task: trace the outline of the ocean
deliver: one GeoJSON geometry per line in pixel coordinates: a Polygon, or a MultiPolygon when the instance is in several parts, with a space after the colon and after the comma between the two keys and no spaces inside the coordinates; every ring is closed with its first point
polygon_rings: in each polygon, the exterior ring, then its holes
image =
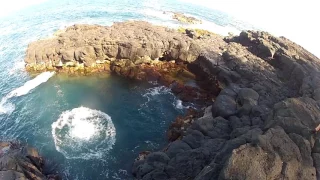
{"type": "Polygon", "coordinates": [[[129,20],[143,20],[156,24],[176,28],[183,26],[162,11],[182,12],[203,20],[203,24],[189,27],[207,29],[226,36],[229,32],[238,33],[243,29],[252,29],[251,26],[221,12],[176,0],[143,0],[139,1],[131,0],[95,0],[91,1],[77,0],[49,0],[42,3],[28,7],[4,17],[0,18],[0,133],[0,140],[18,140],[37,148],[45,158],[48,165],[45,171],[56,171],[65,179],[75,180],[126,179],[132,179],[130,168],[134,160],[141,151],[159,150],[167,144],[165,131],[173,120],[186,111],[188,104],[184,104],[172,94],[170,90],[153,82],[139,82],[126,80],[120,77],[103,75],[80,77],[69,77],[51,72],[46,72],[39,74],[29,74],[24,69],[24,57],[26,49],[29,43],[37,40],[50,37],[58,30],[74,24],[97,24],[109,26],[114,22],[119,22],[129,20]]]}

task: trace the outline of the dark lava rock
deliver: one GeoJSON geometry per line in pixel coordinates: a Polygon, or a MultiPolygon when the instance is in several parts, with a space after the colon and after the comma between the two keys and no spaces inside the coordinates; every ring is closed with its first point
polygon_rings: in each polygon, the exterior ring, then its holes
{"type": "Polygon", "coordinates": [[[37,150],[31,147],[15,142],[0,142],[0,180],[25,180],[29,179],[36,180],[59,180],[60,178],[56,175],[45,175],[43,171],[44,165],[44,159],[39,155],[37,150]]]}
{"type": "Polygon", "coordinates": [[[182,136],[182,140],[176,141],[179,146],[173,147],[175,153],[170,153],[171,149],[166,150],[171,159],[169,165],[174,169],[173,174],[168,173],[168,177],[179,180],[190,179],[202,180],[229,179],[290,179],[294,180],[319,178],[320,172],[320,136],[315,133],[315,129],[320,123],[319,93],[320,85],[320,60],[296,44],[282,37],[278,38],[264,32],[245,31],[238,36],[225,39],[228,44],[222,54],[208,51],[202,54],[194,61],[189,66],[210,77],[216,78],[222,88],[221,92],[212,103],[211,114],[208,113],[208,107],[204,116],[196,119],[190,127],[182,136]]]}
{"type": "MultiPolygon", "coordinates": [[[[302,157],[297,144],[294,143],[281,127],[276,127],[268,130],[264,135],[260,136],[260,145],[256,146],[253,146],[249,144],[244,145],[234,150],[232,154],[220,175],[220,179],[279,179],[277,178],[286,179],[316,179],[316,173],[312,163],[303,163],[302,157]]],[[[311,153],[309,152],[309,158],[311,153]]]]}
{"type": "Polygon", "coordinates": [[[244,31],[238,36],[228,37],[223,40],[221,36],[211,35],[205,38],[193,38],[193,32],[182,33],[165,27],[155,26],[145,22],[136,21],[132,22],[115,23],[112,27],[106,27],[94,25],[75,25],[68,28],[63,32],[50,39],[37,41],[29,45],[25,59],[27,67],[36,64],[41,71],[52,67],[77,66],[81,64],[89,67],[94,66],[102,62],[108,62],[112,72],[125,77],[141,80],[157,80],[168,86],[174,86],[173,90],[185,101],[196,98],[201,101],[206,101],[206,108],[203,116],[195,116],[191,115],[184,118],[177,118],[168,131],[168,136],[171,142],[167,148],[160,152],[151,153],[138,159],[133,166],[133,173],[136,179],[171,179],[179,180],[194,179],[198,180],[233,179],[280,179],[297,180],[304,179],[308,180],[320,178],[320,138],[315,129],[320,123],[320,60],[300,46],[283,37],[275,37],[268,33],[256,31],[244,31]],[[195,91],[190,87],[178,83],[176,77],[168,75],[182,72],[187,69],[194,74],[194,78],[203,91],[195,91]],[[182,70],[178,64],[188,67],[182,70]],[[202,94],[206,95],[203,99],[199,98],[202,94]],[[159,61],[167,63],[154,63],[159,61]]]}
{"type": "Polygon", "coordinates": [[[228,117],[236,114],[237,112],[237,104],[235,99],[230,96],[224,95],[219,95],[213,104],[212,108],[213,116],[215,117],[220,116],[225,118],[229,118],[228,117]]]}

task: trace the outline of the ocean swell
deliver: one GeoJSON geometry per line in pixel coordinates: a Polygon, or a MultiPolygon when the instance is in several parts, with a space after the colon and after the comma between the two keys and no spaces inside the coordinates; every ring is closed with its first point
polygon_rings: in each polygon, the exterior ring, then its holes
{"type": "Polygon", "coordinates": [[[22,86],[18,88],[15,89],[2,98],[0,102],[0,114],[10,114],[14,111],[15,107],[13,103],[8,102],[8,100],[14,97],[17,97],[22,96],[27,94],[32,90],[41,84],[48,81],[55,73],[56,72],[44,72],[42,73],[33,79],[28,81],[22,86]]]}

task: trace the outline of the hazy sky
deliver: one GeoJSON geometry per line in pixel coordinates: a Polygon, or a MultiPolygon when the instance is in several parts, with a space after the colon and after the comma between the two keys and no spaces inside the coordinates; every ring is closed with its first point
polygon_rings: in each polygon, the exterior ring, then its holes
{"type": "Polygon", "coordinates": [[[47,1],[45,0],[6,0],[5,2],[1,2],[0,11],[0,17],[7,15],[7,14],[12,13],[26,7],[41,3],[42,2],[47,1]]]}
{"type": "MultiPolygon", "coordinates": [[[[278,36],[284,36],[298,43],[319,57],[320,57],[320,44],[319,46],[320,38],[319,34],[320,32],[320,10],[318,10],[320,6],[320,0],[263,0],[265,1],[259,0],[180,0],[182,1],[200,4],[213,9],[217,9],[228,13],[241,20],[246,21],[254,25],[264,29],[278,36]]],[[[19,9],[46,1],[47,0],[10,0],[1,3],[0,10],[0,17],[19,10],[19,9]]]]}
{"type": "Polygon", "coordinates": [[[320,29],[320,0],[270,0],[266,1],[258,0],[221,0],[217,1],[211,0],[180,0],[203,5],[215,9],[226,12],[241,20],[248,22],[255,26],[262,28],[278,36],[284,36],[292,40],[301,45],[314,54],[320,57],[320,35],[319,37],[320,29]]]}

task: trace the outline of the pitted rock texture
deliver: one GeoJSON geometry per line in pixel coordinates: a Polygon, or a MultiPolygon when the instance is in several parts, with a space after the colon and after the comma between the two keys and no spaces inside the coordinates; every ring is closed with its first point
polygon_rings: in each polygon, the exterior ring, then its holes
{"type": "Polygon", "coordinates": [[[59,180],[60,178],[55,175],[45,175],[43,171],[44,165],[44,159],[39,155],[37,150],[33,148],[14,142],[0,142],[0,179],[3,180],[59,180]]]}
{"type": "MultiPolygon", "coordinates": [[[[207,96],[206,100],[213,97],[203,109],[202,115],[188,114],[184,117],[179,118],[171,125],[167,134],[170,141],[169,145],[161,151],[141,154],[133,165],[132,172],[136,179],[151,180],[179,180],[194,179],[198,180],[247,179],[257,180],[272,179],[309,180],[320,179],[320,137],[315,129],[320,123],[320,60],[300,46],[283,37],[277,38],[266,32],[244,31],[238,36],[224,38],[213,35],[203,37],[193,36],[191,32],[180,33],[175,30],[140,22],[132,22],[116,23],[110,27],[106,27],[94,25],[75,25],[51,39],[38,41],[28,46],[26,61],[28,65],[41,64],[58,67],[82,64],[86,67],[108,63],[112,71],[121,76],[141,78],[151,77],[174,86],[173,90],[180,92],[187,92],[181,94],[193,94],[184,90],[171,78],[163,80],[162,76],[158,73],[162,71],[169,72],[181,63],[187,66],[187,70],[193,73],[199,86],[206,91],[212,91],[215,96],[207,96]],[[166,64],[170,61],[175,59],[174,64],[166,64]]],[[[199,96],[199,91],[193,95],[199,96]]]]}
{"type": "Polygon", "coordinates": [[[278,38],[264,32],[245,31],[238,36],[225,38],[228,45],[224,47],[224,52],[220,54],[212,51],[207,51],[201,54],[197,59],[188,65],[189,69],[200,72],[204,75],[217,79],[223,89],[210,106],[205,109],[203,117],[195,117],[188,120],[193,123],[187,128],[179,131],[181,137],[170,143],[163,152],[167,154],[170,160],[161,168],[154,166],[150,162],[142,161],[135,162],[133,171],[134,175],[139,175],[143,179],[147,177],[155,177],[152,179],[173,179],[177,180],[192,179],[200,180],[233,179],[239,180],[290,179],[295,180],[320,179],[320,144],[320,138],[315,129],[320,123],[319,90],[320,79],[318,70],[320,63],[319,59],[301,47],[283,37],[278,38]],[[137,167],[151,165],[147,175],[141,175],[139,171],[135,171],[137,167]],[[154,174],[162,173],[163,176],[154,176],[154,174]]]}
{"type": "Polygon", "coordinates": [[[225,43],[219,35],[210,39],[198,40],[196,41],[186,35],[175,30],[160,26],[156,26],[146,22],[140,21],[130,21],[128,22],[116,23],[109,27],[94,25],[74,25],[58,32],[52,38],[40,40],[29,44],[26,54],[25,61],[27,65],[31,67],[36,66],[36,70],[41,71],[48,69],[54,69],[54,67],[61,67],[65,66],[70,67],[82,65],[88,67],[98,64],[103,64],[110,60],[119,59],[128,59],[134,62],[145,58],[153,60],[161,59],[162,60],[174,60],[188,62],[194,61],[207,43],[214,41],[219,42],[223,46],[225,43]]]}

